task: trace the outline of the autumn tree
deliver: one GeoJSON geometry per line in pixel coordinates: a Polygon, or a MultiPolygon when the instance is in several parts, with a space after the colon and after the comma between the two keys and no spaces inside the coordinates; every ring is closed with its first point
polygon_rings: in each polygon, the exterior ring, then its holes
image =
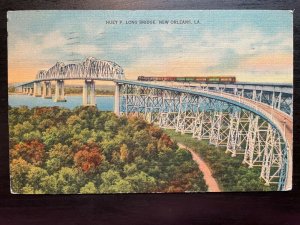
{"type": "Polygon", "coordinates": [[[40,165],[42,162],[45,155],[45,153],[44,144],[41,143],[35,140],[31,141],[25,142],[22,142],[20,143],[14,146],[14,147],[11,151],[11,157],[14,159],[21,157],[22,158],[28,162],[33,164],[34,165],[40,165]]]}
{"type": "Polygon", "coordinates": [[[94,145],[90,146],[86,145],[84,147],[77,152],[74,156],[74,161],[76,166],[82,169],[82,171],[86,173],[95,171],[101,163],[104,158],[98,146],[94,145]]]}

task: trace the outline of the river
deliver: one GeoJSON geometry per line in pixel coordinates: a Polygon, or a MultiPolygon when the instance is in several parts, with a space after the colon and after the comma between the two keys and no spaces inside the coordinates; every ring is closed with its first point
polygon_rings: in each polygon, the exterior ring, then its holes
{"type": "MultiPolygon", "coordinates": [[[[10,106],[15,107],[24,105],[30,107],[28,108],[36,107],[40,107],[44,106],[46,107],[57,106],[72,109],[78,106],[82,106],[82,96],[65,96],[65,97],[67,101],[65,102],[55,102],[50,99],[46,99],[39,97],[35,97],[27,95],[14,95],[14,94],[8,96],[8,102],[10,106]]],[[[97,96],[96,99],[97,108],[102,111],[113,111],[114,105],[114,97],[112,96],[97,96]]]]}

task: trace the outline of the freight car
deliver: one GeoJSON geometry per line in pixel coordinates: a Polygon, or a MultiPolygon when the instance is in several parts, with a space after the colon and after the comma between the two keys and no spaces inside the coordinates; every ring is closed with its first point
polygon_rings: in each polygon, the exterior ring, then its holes
{"type": "Polygon", "coordinates": [[[138,80],[141,81],[165,81],[184,82],[189,82],[208,83],[235,83],[236,81],[236,77],[232,76],[213,76],[203,77],[205,76],[199,77],[161,77],[143,76],[138,76],[138,80]]]}

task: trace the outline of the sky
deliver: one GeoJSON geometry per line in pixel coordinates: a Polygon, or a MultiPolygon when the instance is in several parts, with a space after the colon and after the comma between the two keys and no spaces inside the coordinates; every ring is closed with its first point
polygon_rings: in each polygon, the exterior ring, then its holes
{"type": "Polygon", "coordinates": [[[66,64],[83,62],[87,57],[94,57],[101,60],[114,61],[123,68],[127,79],[136,79],[138,75],[151,76],[236,76],[238,81],[292,83],[293,79],[293,15],[291,11],[285,10],[239,10],[167,11],[77,11],[14,11],[8,12],[8,82],[26,82],[34,79],[39,70],[46,70],[53,66],[58,61],[66,64]],[[162,24],[158,22],[167,20],[168,24],[162,24]],[[147,20],[149,24],[141,24],[147,20]],[[115,25],[112,21],[117,21],[115,25]]]}

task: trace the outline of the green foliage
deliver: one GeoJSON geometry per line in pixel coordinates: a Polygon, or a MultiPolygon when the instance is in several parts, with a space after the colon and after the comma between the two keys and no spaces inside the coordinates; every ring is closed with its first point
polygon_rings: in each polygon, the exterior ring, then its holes
{"type": "Polygon", "coordinates": [[[97,189],[94,183],[92,182],[88,182],[85,186],[80,189],[80,194],[93,194],[97,193],[97,189]]]}
{"type": "Polygon", "coordinates": [[[264,183],[259,179],[260,175],[260,169],[257,167],[249,169],[244,165],[242,163],[243,160],[242,155],[237,155],[236,157],[232,157],[228,154],[226,154],[224,148],[217,147],[210,145],[205,141],[200,141],[193,138],[189,135],[185,134],[179,134],[172,130],[165,130],[166,133],[172,137],[172,139],[185,145],[195,150],[209,165],[213,172],[213,175],[217,180],[220,185],[224,191],[274,191],[277,189],[277,185],[265,186],[264,183]]]}
{"type": "Polygon", "coordinates": [[[208,189],[203,180],[203,176],[189,154],[185,151],[178,149],[177,145],[158,127],[148,124],[144,120],[134,117],[117,117],[112,113],[99,111],[94,107],[78,107],[72,110],[55,107],[38,107],[31,109],[24,107],[10,108],[9,112],[11,187],[14,193],[38,194],[47,193],[52,194],[101,193],[156,192],[204,191],[208,189]]]}

